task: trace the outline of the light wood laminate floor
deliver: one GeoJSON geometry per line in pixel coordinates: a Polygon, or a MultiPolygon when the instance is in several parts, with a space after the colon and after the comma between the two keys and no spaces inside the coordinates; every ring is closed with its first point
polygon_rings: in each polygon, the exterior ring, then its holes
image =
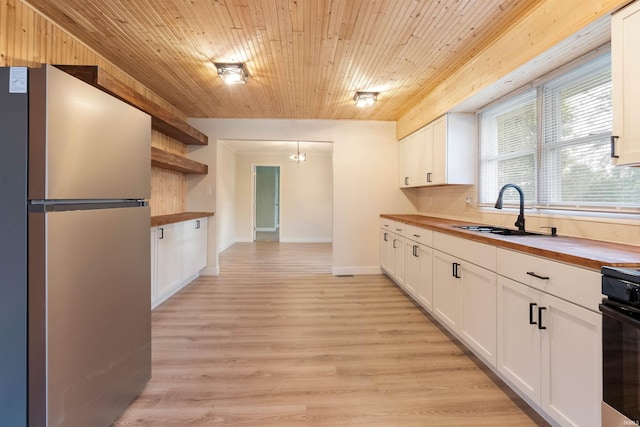
{"type": "Polygon", "coordinates": [[[141,394],[114,424],[118,426],[368,426],[526,426],[545,423],[476,359],[454,342],[383,275],[339,277],[331,275],[331,245],[267,242],[235,244],[220,255],[220,276],[200,278],[153,311],[153,377],[141,394]]]}

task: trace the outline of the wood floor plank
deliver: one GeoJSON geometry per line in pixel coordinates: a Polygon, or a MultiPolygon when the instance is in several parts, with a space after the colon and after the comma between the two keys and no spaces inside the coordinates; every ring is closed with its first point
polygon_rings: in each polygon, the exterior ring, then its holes
{"type": "Polygon", "coordinates": [[[116,422],[114,426],[368,426],[523,426],[547,424],[473,356],[439,327],[383,275],[340,277],[331,275],[331,244],[319,243],[312,244],[256,242],[235,244],[220,255],[220,276],[200,278],[154,310],[152,317],[153,377],[144,390],[116,422]]]}

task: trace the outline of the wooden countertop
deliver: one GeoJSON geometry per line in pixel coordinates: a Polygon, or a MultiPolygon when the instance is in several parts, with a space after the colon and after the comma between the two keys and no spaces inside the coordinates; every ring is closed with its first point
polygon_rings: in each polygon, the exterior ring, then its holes
{"type": "Polygon", "coordinates": [[[404,215],[382,214],[381,217],[435,231],[453,235],[476,241],[535,255],[599,271],[602,266],[640,267],[640,247],[631,245],[613,243],[580,238],[570,237],[560,235],[556,237],[548,236],[503,236],[482,232],[466,230],[454,227],[461,225],[486,225],[472,222],[452,220],[448,219],[418,215],[404,215]]]}
{"type": "Polygon", "coordinates": [[[212,216],[216,213],[212,212],[183,212],[183,213],[155,216],[151,216],[151,227],[161,226],[184,221],[212,216]]]}

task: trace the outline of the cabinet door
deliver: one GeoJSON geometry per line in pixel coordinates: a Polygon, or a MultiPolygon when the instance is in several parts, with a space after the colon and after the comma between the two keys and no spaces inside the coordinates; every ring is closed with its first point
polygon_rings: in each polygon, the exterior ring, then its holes
{"type": "Polygon", "coordinates": [[[414,284],[415,293],[417,301],[428,311],[432,311],[433,297],[433,250],[429,247],[418,243],[416,252],[419,268],[419,274],[414,284]]]}
{"type": "Polygon", "coordinates": [[[523,393],[536,404],[540,404],[541,390],[540,335],[538,328],[538,309],[540,305],[540,292],[527,286],[501,276],[497,276],[497,316],[497,369],[523,393]]]}
{"type": "Polygon", "coordinates": [[[399,154],[400,187],[402,188],[418,186],[418,181],[421,145],[421,137],[423,130],[421,129],[400,141],[399,154]]]}
{"type": "Polygon", "coordinates": [[[151,305],[153,308],[157,299],[157,276],[156,272],[157,268],[157,260],[156,256],[157,252],[157,228],[151,228],[151,239],[150,243],[151,251],[150,249],[151,260],[151,305]]]}
{"type": "Polygon", "coordinates": [[[635,2],[613,15],[612,22],[612,91],[613,101],[613,128],[612,135],[618,136],[615,153],[620,157],[612,159],[616,165],[640,165],[640,121],[636,119],[638,109],[640,105],[640,78],[640,59],[637,44],[640,39],[640,2],[635,2]]]}
{"type": "Polygon", "coordinates": [[[460,328],[462,293],[462,284],[460,279],[455,276],[456,271],[460,277],[460,265],[454,257],[434,249],[433,256],[433,313],[438,318],[447,326],[452,330],[458,332],[460,328]]]}
{"type": "Polygon", "coordinates": [[[390,263],[390,242],[391,244],[393,234],[385,229],[379,229],[380,240],[380,266],[383,270],[389,274],[391,274],[390,263]]]}
{"type": "Polygon", "coordinates": [[[433,164],[432,169],[432,178],[431,185],[437,185],[447,183],[447,172],[446,168],[447,162],[447,128],[446,115],[433,123],[433,139],[432,160],[433,164]]]}
{"type": "Polygon", "coordinates": [[[434,127],[432,123],[423,128],[423,132],[421,142],[421,148],[420,167],[418,179],[420,185],[432,185],[434,177],[434,127]]]}
{"type": "Polygon", "coordinates": [[[398,284],[404,287],[405,277],[405,245],[406,239],[402,236],[395,234],[393,236],[391,248],[393,252],[393,261],[394,265],[393,270],[393,277],[398,284]]]}
{"type": "Polygon", "coordinates": [[[182,224],[178,223],[158,227],[156,234],[157,240],[157,267],[156,271],[157,277],[157,300],[163,300],[175,287],[179,285],[182,279],[182,224]]]}
{"type": "Polygon", "coordinates": [[[468,345],[474,349],[486,362],[495,367],[496,363],[496,310],[497,304],[496,273],[469,263],[462,263],[461,269],[462,293],[462,308],[461,335],[468,345]]]}
{"type": "Polygon", "coordinates": [[[189,221],[182,222],[183,232],[183,248],[182,252],[183,264],[183,278],[187,278],[197,274],[200,270],[206,266],[207,250],[207,219],[203,218],[189,221]]]}
{"type": "Polygon", "coordinates": [[[562,425],[591,426],[599,426],[601,418],[600,412],[602,396],[601,389],[602,364],[601,329],[601,315],[550,295],[542,293],[541,307],[545,308],[538,320],[547,329],[541,330],[542,350],[542,408],[562,425]]]}

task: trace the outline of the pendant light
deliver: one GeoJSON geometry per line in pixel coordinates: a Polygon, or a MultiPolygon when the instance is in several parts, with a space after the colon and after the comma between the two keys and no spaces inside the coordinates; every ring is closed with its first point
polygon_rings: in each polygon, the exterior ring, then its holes
{"type": "Polygon", "coordinates": [[[306,154],[302,153],[300,153],[300,143],[298,140],[297,145],[297,149],[296,153],[292,154],[289,156],[289,160],[298,164],[302,162],[306,161],[306,154]]]}

